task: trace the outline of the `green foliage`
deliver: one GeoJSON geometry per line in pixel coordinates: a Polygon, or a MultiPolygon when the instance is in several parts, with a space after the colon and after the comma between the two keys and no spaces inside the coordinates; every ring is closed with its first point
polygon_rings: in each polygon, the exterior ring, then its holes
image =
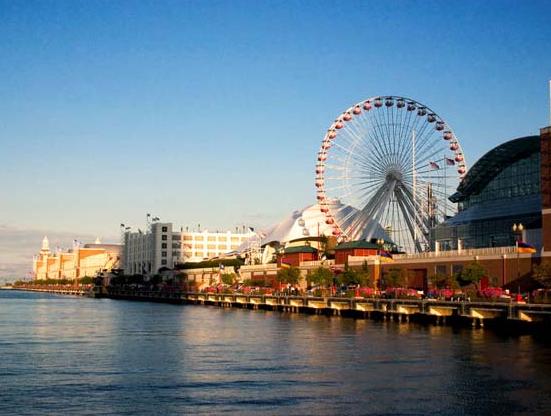
{"type": "Polygon", "coordinates": [[[85,276],[80,279],[79,278],[79,283],[82,284],[90,284],[94,283],[94,278],[89,276],[85,276]]]}
{"type": "Polygon", "coordinates": [[[219,277],[221,277],[221,281],[226,285],[232,286],[236,281],[236,275],[233,273],[224,273],[219,277]]]}
{"type": "Polygon", "coordinates": [[[253,286],[253,283],[251,279],[245,279],[242,283],[243,286],[249,287],[253,286]]]}
{"type": "Polygon", "coordinates": [[[155,286],[161,283],[162,281],[162,276],[158,274],[156,274],[151,277],[150,276],[149,283],[150,285],[155,286]]]}
{"type": "Polygon", "coordinates": [[[404,272],[400,269],[390,269],[388,273],[384,276],[385,284],[387,288],[395,288],[402,287],[406,286],[407,280],[404,272]]]}
{"type": "Polygon", "coordinates": [[[545,288],[551,288],[551,264],[541,264],[534,267],[532,274],[532,278],[542,285],[545,288]]]}
{"type": "Polygon", "coordinates": [[[485,276],[486,272],[484,268],[478,262],[473,262],[466,265],[460,273],[458,274],[457,279],[458,283],[463,287],[468,285],[473,284],[477,285],[480,280],[485,276]]]}
{"type": "Polygon", "coordinates": [[[217,268],[221,265],[228,267],[232,266],[237,269],[244,264],[243,260],[239,258],[235,259],[227,259],[213,260],[209,260],[198,262],[188,262],[180,264],[175,265],[174,269],[179,270],[201,268],[217,268]]]}
{"type": "Polygon", "coordinates": [[[319,267],[309,274],[308,278],[311,283],[315,285],[325,286],[329,285],[333,283],[333,273],[328,269],[323,267],[319,267]]]}
{"type": "Polygon", "coordinates": [[[345,266],[345,270],[339,277],[339,282],[344,285],[359,285],[363,287],[373,287],[374,282],[369,271],[368,263],[365,260],[360,270],[355,270],[350,268],[346,262],[345,266]]]}
{"type": "Polygon", "coordinates": [[[278,282],[283,283],[295,285],[299,283],[301,277],[300,270],[296,267],[291,267],[289,268],[282,268],[277,271],[277,278],[278,282]]]}
{"type": "Polygon", "coordinates": [[[457,288],[458,284],[456,279],[449,275],[441,273],[438,273],[430,277],[430,281],[435,288],[442,289],[453,289],[457,288]]]}

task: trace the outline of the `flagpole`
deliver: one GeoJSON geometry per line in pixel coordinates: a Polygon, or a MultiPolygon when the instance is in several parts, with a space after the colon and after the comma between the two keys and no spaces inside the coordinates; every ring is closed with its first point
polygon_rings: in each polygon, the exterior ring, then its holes
{"type": "MultiPolygon", "coordinates": [[[[444,189],[446,192],[447,188],[447,166],[444,170],[444,189]]],[[[446,221],[447,213],[447,203],[444,199],[444,219],[442,220],[446,221]]],[[[449,165],[446,157],[444,154],[444,158],[445,166],[449,165]]]]}
{"type": "Polygon", "coordinates": [[[413,128],[412,133],[412,162],[413,184],[413,193],[414,215],[414,221],[415,219],[414,228],[414,251],[416,250],[417,246],[416,247],[417,239],[417,214],[416,191],[416,153],[415,144],[416,138],[415,131],[413,128]]]}

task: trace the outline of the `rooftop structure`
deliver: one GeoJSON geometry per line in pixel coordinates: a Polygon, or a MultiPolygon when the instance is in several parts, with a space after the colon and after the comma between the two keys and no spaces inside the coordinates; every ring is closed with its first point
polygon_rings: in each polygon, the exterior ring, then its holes
{"type": "Polygon", "coordinates": [[[479,159],[468,172],[457,188],[456,192],[449,199],[458,204],[458,214],[432,229],[433,250],[446,250],[514,245],[519,236],[512,229],[513,224],[523,224],[525,230],[522,238],[537,246],[541,246],[541,211],[540,172],[540,136],[528,136],[515,139],[502,144],[491,150],[479,159]]]}

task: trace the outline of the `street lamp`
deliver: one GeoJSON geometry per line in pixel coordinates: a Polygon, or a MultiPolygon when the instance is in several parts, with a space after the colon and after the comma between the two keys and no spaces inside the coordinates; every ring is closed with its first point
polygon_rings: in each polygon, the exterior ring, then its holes
{"type": "Polygon", "coordinates": [[[378,239],[377,238],[376,243],[379,247],[379,251],[380,250],[383,248],[385,241],[382,239],[378,239]]]}
{"type": "Polygon", "coordinates": [[[520,279],[519,256],[519,241],[520,243],[522,237],[522,233],[524,229],[524,225],[521,223],[518,224],[514,223],[512,227],[512,230],[515,235],[515,243],[517,258],[517,279],[520,279]]]}

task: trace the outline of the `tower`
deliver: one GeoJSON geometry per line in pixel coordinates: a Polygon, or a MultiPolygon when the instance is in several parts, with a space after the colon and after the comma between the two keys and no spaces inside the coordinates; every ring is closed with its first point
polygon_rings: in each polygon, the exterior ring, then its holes
{"type": "Polygon", "coordinates": [[[40,252],[41,255],[46,255],[50,253],[49,246],[49,241],[47,237],[48,236],[44,236],[43,241],[42,239],[42,244],[40,252]]]}

